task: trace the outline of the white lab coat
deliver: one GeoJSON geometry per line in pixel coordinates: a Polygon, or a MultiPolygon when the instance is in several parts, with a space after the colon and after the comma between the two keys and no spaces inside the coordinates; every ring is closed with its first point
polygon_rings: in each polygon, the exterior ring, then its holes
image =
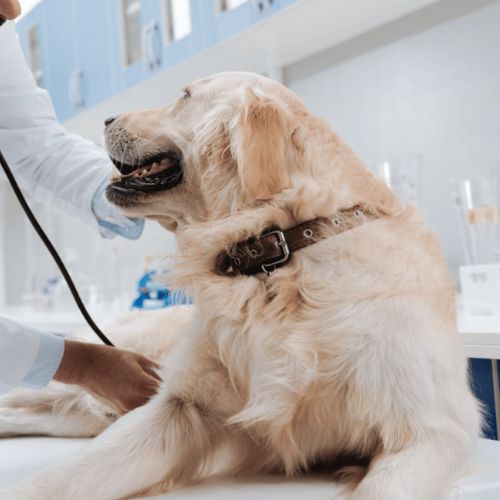
{"type": "Polygon", "coordinates": [[[97,226],[97,222],[91,211],[92,198],[97,189],[111,174],[112,164],[104,151],[91,142],[66,132],[58,122],[48,93],[38,87],[27,66],[13,23],[7,21],[0,29],[0,148],[13,171],[20,185],[30,194],[31,198],[44,203],[53,200],[67,212],[74,214],[97,226]]]}
{"type": "MultiPolygon", "coordinates": [[[[34,199],[46,203],[53,200],[67,212],[74,214],[97,227],[97,221],[92,212],[92,198],[97,189],[110,176],[112,165],[105,152],[89,141],[67,133],[58,122],[50,99],[46,91],[39,89],[28,68],[13,23],[7,21],[0,29],[0,148],[22,188],[34,199]]],[[[36,332],[0,318],[0,394],[24,382],[33,387],[44,385],[51,378],[58,366],[63,352],[63,343],[60,339],[36,332]]]]}

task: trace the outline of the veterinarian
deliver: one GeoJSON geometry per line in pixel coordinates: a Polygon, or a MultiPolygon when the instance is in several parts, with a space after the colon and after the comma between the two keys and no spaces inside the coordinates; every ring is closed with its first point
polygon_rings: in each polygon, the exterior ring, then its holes
{"type": "MultiPolygon", "coordinates": [[[[105,199],[105,188],[111,172],[112,165],[105,152],[90,142],[69,134],[57,122],[51,101],[46,91],[38,88],[24,58],[12,20],[20,14],[20,6],[17,0],[0,0],[0,148],[10,164],[21,186],[36,200],[45,202],[52,198],[68,213],[76,215],[94,226],[105,239],[117,235],[136,240],[142,233],[144,221],[127,219],[105,199]]],[[[141,355],[102,345],[95,345],[72,341],[35,331],[0,317],[0,395],[16,387],[41,388],[53,379],[65,383],[79,385],[97,397],[111,403],[119,412],[123,413],[143,404],[155,393],[159,382],[155,364],[141,355]]]]}

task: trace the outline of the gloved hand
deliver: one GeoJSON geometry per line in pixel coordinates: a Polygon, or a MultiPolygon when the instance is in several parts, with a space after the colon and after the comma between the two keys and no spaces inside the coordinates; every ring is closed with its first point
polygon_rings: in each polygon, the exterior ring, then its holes
{"type": "Polygon", "coordinates": [[[108,182],[106,179],[99,187],[95,193],[92,200],[92,210],[98,222],[100,233],[103,238],[109,239],[114,238],[117,234],[131,240],[136,240],[141,236],[144,228],[145,221],[142,219],[130,219],[124,216],[119,209],[110,203],[106,198],[106,189],[108,182]]]}

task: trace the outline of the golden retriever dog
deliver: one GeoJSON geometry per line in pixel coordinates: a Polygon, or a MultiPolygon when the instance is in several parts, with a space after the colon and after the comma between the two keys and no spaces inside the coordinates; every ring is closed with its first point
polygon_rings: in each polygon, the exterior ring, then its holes
{"type": "MultiPolygon", "coordinates": [[[[436,238],[423,224],[414,207],[403,205],[381,180],[371,174],[325,122],[311,115],[295,94],[279,84],[259,75],[229,72],[200,80],[186,88],[183,96],[166,108],[121,115],[106,127],[106,146],[119,172],[110,185],[107,197],[129,216],[150,218],[176,234],[178,250],[169,282],[192,297],[195,306],[158,313],[144,329],[160,333],[141,336],[136,347],[151,356],[156,341],[162,346],[154,357],[164,365],[161,390],[149,403],[117,420],[98,403],[76,401],[78,395],[48,394],[44,404],[23,396],[31,416],[52,405],[59,420],[74,419],[73,410],[81,423],[65,435],[101,434],[75,456],[0,493],[1,499],[118,499],[164,491],[214,474],[303,473],[316,463],[342,462],[343,456],[368,466],[341,468],[357,481],[341,494],[351,500],[437,500],[446,498],[453,482],[466,471],[480,428],[480,412],[468,384],[466,361],[456,327],[453,288],[436,238]],[[272,238],[281,255],[249,272],[242,259],[261,262],[255,244],[272,238]],[[284,234],[297,226],[312,243],[291,251],[284,234]]],[[[13,395],[8,412],[15,412],[13,395]]],[[[6,435],[9,426],[4,423],[0,430],[6,435]]],[[[57,434],[54,424],[46,433],[57,434]]]]}

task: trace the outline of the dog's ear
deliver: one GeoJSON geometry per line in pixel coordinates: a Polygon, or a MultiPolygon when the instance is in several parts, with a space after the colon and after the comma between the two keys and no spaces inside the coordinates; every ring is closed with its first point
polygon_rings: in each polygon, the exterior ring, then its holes
{"type": "Polygon", "coordinates": [[[292,133],[286,111],[280,103],[252,89],[244,89],[242,112],[236,117],[231,128],[231,148],[233,156],[236,160],[240,181],[244,190],[255,199],[262,200],[269,199],[290,185],[289,170],[289,149],[292,145],[292,133]]]}

